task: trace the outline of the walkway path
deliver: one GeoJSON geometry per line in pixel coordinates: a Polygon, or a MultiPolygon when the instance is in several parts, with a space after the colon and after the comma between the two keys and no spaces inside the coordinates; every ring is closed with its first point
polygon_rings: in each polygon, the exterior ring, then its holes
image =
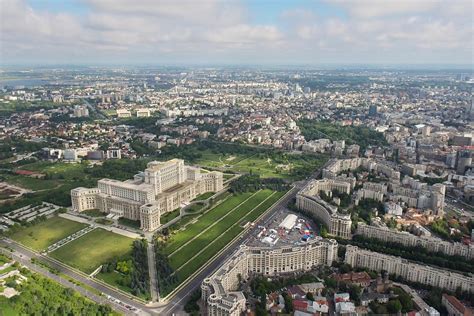
{"type": "Polygon", "coordinates": [[[195,236],[182,245],[174,251],[168,255],[169,258],[193,241],[219,223],[236,210],[243,204],[245,203],[253,197],[259,192],[262,190],[258,190],[260,191],[257,191],[239,204],[230,210],[223,216],[218,220],[195,236]]]}
{"type": "MultiPolygon", "coordinates": [[[[174,271],[174,273],[178,272],[185,266],[196,258],[208,248],[216,241],[220,238],[216,238],[208,244],[203,248],[187,261],[174,271]]],[[[254,211],[274,195],[278,191],[275,191],[257,205],[249,212],[245,215],[247,216],[254,212],[254,211]]],[[[229,231],[237,225],[241,225],[237,221],[221,234],[221,236],[225,236],[228,231],[229,231]]],[[[254,195],[250,196],[253,197],[254,195]]]]}
{"type": "Polygon", "coordinates": [[[123,235],[123,236],[135,239],[137,238],[141,238],[140,234],[136,233],[112,226],[104,225],[97,223],[93,220],[88,219],[68,213],[62,213],[64,214],[59,214],[59,216],[64,218],[78,222],[85,223],[89,224],[96,227],[102,228],[105,230],[111,231],[118,234],[123,235]]]}
{"type": "MultiPolygon", "coordinates": [[[[206,204],[202,207],[204,208],[209,207],[210,201],[212,199],[221,194],[225,193],[228,189],[228,187],[226,187],[219,191],[212,196],[205,200],[193,201],[184,207],[180,209],[180,214],[175,218],[171,220],[165,224],[161,225],[155,232],[158,232],[168,227],[169,227],[179,221],[184,216],[194,214],[191,212],[187,212],[187,208],[195,204],[202,203],[206,204]]],[[[212,209],[213,208],[215,207],[219,204],[223,201],[219,201],[217,204],[213,205],[212,209]]],[[[207,210],[200,215],[202,215],[209,211],[211,209],[207,210]]]]}
{"type": "Polygon", "coordinates": [[[153,241],[153,235],[149,235],[152,236],[148,238],[148,247],[147,251],[148,261],[148,265],[150,281],[150,290],[152,301],[155,302],[159,301],[158,283],[156,267],[155,256],[155,251],[153,241]]]}
{"type": "Polygon", "coordinates": [[[54,251],[63,246],[73,241],[95,229],[97,227],[90,226],[88,226],[66,237],[51,245],[47,248],[46,253],[48,253],[54,251]]]}

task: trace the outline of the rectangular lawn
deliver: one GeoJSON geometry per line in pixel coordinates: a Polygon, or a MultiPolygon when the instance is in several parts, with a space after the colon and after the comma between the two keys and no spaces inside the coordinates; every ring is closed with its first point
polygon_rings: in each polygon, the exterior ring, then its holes
{"type": "MultiPolygon", "coordinates": [[[[227,234],[226,230],[234,225],[238,225],[242,220],[245,217],[255,208],[273,193],[271,190],[263,190],[258,192],[245,202],[241,204],[236,208],[224,214],[225,218],[220,221],[218,220],[211,224],[216,224],[207,230],[199,231],[203,234],[195,237],[197,237],[170,257],[170,262],[173,267],[178,267],[187,262],[195,253],[214,241],[222,237],[222,235],[227,234]]],[[[192,228],[192,224],[189,228],[192,228]]]]}
{"type": "Polygon", "coordinates": [[[168,242],[165,250],[167,253],[171,253],[192,238],[201,232],[213,223],[217,221],[235,207],[240,204],[252,195],[254,193],[242,193],[244,194],[235,195],[231,196],[206,213],[200,217],[197,222],[193,224],[188,226],[184,231],[180,231],[176,234],[172,236],[171,240],[168,242]]]}
{"type": "MultiPolygon", "coordinates": [[[[191,257],[186,253],[192,250],[187,246],[190,246],[195,242],[199,243],[200,242],[195,240],[175,254],[178,259],[174,261],[172,257],[170,262],[175,270],[179,269],[178,273],[180,281],[184,281],[188,277],[201,266],[204,264],[221,249],[227,245],[230,241],[243,231],[243,227],[240,226],[239,223],[249,221],[254,221],[287,192],[273,192],[272,194],[267,195],[263,202],[254,206],[254,208],[247,213],[247,215],[243,216],[241,222],[237,221],[232,225],[230,225],[229,229],[225,234],[221,234],[217,237],[208,242],[206,246],[200,246],[197,251],[194,251],[191,257]],[[199,255],[191,260],[188,259],[202,250],[203,250],[199,255]],[[183,259],[178,257],[184,257],[189,260],[183,263],[183,259]]],[[[203,237],[207,240],[207,235],[203,237]]]]}
{"type": "Polygon", "coordinates": [[[38,251],[44,250],[49,246],[62,239],[88,226],[87,224],[76,222],[57,216],[55,216],[44,221],[28,227],[25,227],[11,235],[10,238],[19,242],[38,251]]]}
{"type": "Polygon", "coordinates": [[[130,254],[133,239],[99,228],[94,230],[54,251],[49,255],[69,265],[89,274],[91,273],[102,264],[112,260],[112,259],[125,256],[130,254]]]}

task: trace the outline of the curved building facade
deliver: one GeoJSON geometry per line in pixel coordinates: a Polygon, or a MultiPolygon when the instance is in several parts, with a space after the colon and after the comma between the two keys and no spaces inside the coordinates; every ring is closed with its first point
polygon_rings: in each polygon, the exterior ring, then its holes
{"type": "Polygon", "coordinates": [[[337,242],[332,239],[324,239],[320,237],[316,237],[316,239],[303,244],[290,246],[276,247],[251,247],[243,245],[216,272],[202,282],[202,298],[206,305],[206,314],[210,316],[225,315],[239,316],[244,310],[246,301],[241,291],[235,291],[238,286],[241,279],[248,279],[250,275],[256,275],[273,276],[288,273],[303,271],[308,271],[318,265],[331,265],[333,261],[337,259],[337,242]]]}
{"type": "Polygon", "coordinates": [[[296,196],[296,205],[298,209],[309,212],[328,227],[330,235],[346,238],[351,238],[351,226],[352,222],[349,214],[344,214],[339,212],[337,207],[330,204],[320,198],[319,195],[320,191],[329,192],[333,190],[349,194],[350,192],[351,184],[347,182],[330,179],[325,179],[321,180],[314,180],[307,184],[296,196]]]}

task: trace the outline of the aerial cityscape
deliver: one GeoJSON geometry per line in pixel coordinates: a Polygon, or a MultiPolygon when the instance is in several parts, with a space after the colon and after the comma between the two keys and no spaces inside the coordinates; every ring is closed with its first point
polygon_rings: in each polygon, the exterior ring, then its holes
{"type": "Polygon", "coordinates": [[[472,1],[401,0],[248,1],[0,0],[0,253],[0,315],[207,315],[211,316],[270,315],[408,315],[413,316],[474,315],[474,137],[473,10],[472,1]]]}

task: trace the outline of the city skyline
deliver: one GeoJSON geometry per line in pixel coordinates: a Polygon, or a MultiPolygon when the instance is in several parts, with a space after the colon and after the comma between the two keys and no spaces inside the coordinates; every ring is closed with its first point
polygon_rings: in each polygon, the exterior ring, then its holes
{"type": "Polygon", "coordinates": [[[2,0],[1,7],[0,65],[52,65],[56,64],[109,65],[123,64],[204,65],[396,65],[404,64],[419,65],[472,65],[472,2],[460,0],[449,2],[427,0],[421,1],[293,1],[198,1],[157,2],[145,0],[131,2],[98,0],[45,1],[39,0],[2,0]]]}

